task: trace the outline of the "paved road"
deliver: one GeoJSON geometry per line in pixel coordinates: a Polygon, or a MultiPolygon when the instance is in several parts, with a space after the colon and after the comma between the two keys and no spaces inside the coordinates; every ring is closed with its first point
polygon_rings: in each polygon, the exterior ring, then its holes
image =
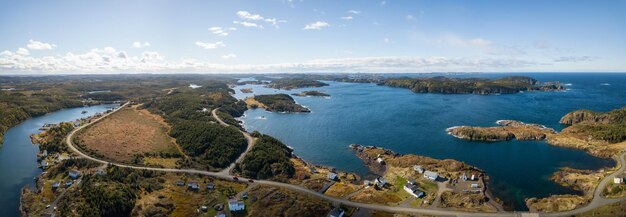
{"type": "MultiPolygon", "coordinates": [[[[247,147],[245,151],[238,157],[235,162],[231,163],[231,165],[230,166],[219,172],[222,174],[226,175],[230,175],[232,170],[235,166],[235,165],[243,160],[244,156],[251,150],[255,143],[255,139],[247,132],[245,131],[239,130],[244,136],[246,138],[247,142],[247,147]]],[[[224,122],[216,113],[219,108],[216,108],[211,111],[212,115],[221,125],[228,126],[230,127],[230,125],[224,122]]]]}
{"type": "Polygon", "coordinates": [[[624,159],[626,156],[626,152],[619,155],[618,159],[614,159],[619,163],[620,167],[617,171],[605,177],[599,184],[594,191],[593,198],[591,202],[585,206],[574,210],[559,213],[551,214],[546,214],[542,216],[565,216],[577,214],[584,212],[590,211],[598,207],[609,204],[625,200],[626,197],[620,198],[616,198],[612,199],[606,198],[601,195],[603,191],[608,183],[613,181],[613,179],[617,174],[621,174],[625,171],[626,167],[626,160],[624,159]]]}
{"type": "MultiPolygon", "coordinates": [[[[516,216],[520,216],[525,212],[501,212],[493,213],[467,212],[447,210],[442,210],[426,208],[396,207],[377,204],[372,204],[349,201],[345,199],[337,198],[322,194],[303,187],[285,183],[263,180],[256,180],[255,183],[269,186],[280,187],[317,197],[328,201],[335,204],[344,204],[349,206],[395,213],[395,212],[414,213],[432,215],[480,217],[516,216]]],[[[180,169],[158,168],[128,165],[115,163],[95,158],[85,154],[75,147],[72,141],[73,136],[82,129],[118,111],[123,107],[128,105],[128,102],[113,111],[104,115],[97,120],[79,127],[72,131],[66,139],[69,148],[80,156],[87,159],[105,164],[109,164],[121,167],[127,168],[168,172],[199,174],[232,181],[232,177],[228,173],[220,172],[213,172],[190,169],[180,169]]],[[[557,213],[542,214],[542,216],[569,216],[580,213],[611,203],[623,200],[626,200],[626,197],[618,199],[610,199],[602,198],[600,194],[605,185],[617,174],[624,171],[625,166],[624,157],[626,153],[620,156],[620,163],[621,167],[615,173],[605,177],[595,191],[593,200],[587,206],[570,211],[557,213]]],[[[248,182],[247,178],[239,178],[238,182],[248,182]]],[[[218,118],[219,122],[225,124],[218,118]]]]}

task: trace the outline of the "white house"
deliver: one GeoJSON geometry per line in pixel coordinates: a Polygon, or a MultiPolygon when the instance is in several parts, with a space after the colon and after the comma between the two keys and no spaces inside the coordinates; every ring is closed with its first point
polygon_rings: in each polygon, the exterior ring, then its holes
{"type": "Polygon", "coordinates": [[[376,161],[377,162],[380,164],[384,164],[384,159],[383,159],[380,157],[378,157],[376,161]]]}
{"type": "Polygon", "coordinates": [[[425,171],[424,173],[424,177],[434,181],[435,179],[436,181],[438,177],[438,173],[430,171],[425,171]]]}
{"type": "Polygon", "coordinates": [[[616,175],[614,178],[614,183],[616,184],[620,184],[624,183],[624,182],[626,179],[626,175],[624,174],[620,175],[616,175]]]}
{"type": "Polygon", "coordinates": [[[45,160],[43,160],[42,159],[41,164],[42,169],[46,169],[48,166],[48,162],[45,160]]]}
{"type": "Polygon", "coordinates": [[[414,171],[415,171],[421,174],[424,173],[424,169],[419,165],[416,165],[413,167],[414,171]]]}
{"type": "Polygon", "coordinates": [[[329,172],[327,176],[328,179],[333,181],[337,180],[337,174],[332,172],[329,172]]]}
{"type": "Polygon", "coordinates": [[[420,191],[419,190],[418,186],[411,184],[408,183],[404,185],[404,190],[411,195],[415,197],[419,198],[423,196],[424,196],[424,192],[420,191]]]}
{"type": "Polygon", "coordinates": [[[229,200],[228,207],[229,205],[229,210],[232,212],[236,211],[240,211],[245,210],[245,205],[243,201],[239,201],[232,199],[234,200],[229,200]]]}

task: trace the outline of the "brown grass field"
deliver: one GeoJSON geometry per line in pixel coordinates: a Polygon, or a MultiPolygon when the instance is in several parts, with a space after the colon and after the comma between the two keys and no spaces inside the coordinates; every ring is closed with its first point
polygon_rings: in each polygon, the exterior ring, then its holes
{"type": "Polygon", "coordinates": [[[170,128],[163,118],[146,110],[135,109],[136,107],[124,108],[82,131],[79,136],[79,140],[86,148],[99,154],[109,159],[122,162],[127,162],[133,159],[134,154],[157,153],[180,153],[179,149],[174,140],[167,134],[170,128]]]}

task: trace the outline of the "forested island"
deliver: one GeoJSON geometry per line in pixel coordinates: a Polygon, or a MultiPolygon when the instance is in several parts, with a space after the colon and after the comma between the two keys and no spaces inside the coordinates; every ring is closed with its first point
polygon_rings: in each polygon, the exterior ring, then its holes
{"type": "Polygon", "coordinates": [[[273,87],[280,88],[281,86],[293,88],[298,87],[317,87],[317,85],[311,85],[318,80],[327,80],[340,82],[363,83],[374,83],[380,85],[410,89],[412,91],[416,93],[464,94],[479,94],[483,95],[494,94],[512,94],[524,91],[560,91],[565,89],[558,81],[552,82],[541,82],[531,77],[525,76],[509,76],[495,79],[483,78],[462,78],[443,76],[426,77],[422,76],[383,76],[375,74],[312,74],[308,75],[284,75],[284,78],[273,80],[267,87],[273,87]]]}
{"type": "Polygon", "coordinates": [[[254,108],[263,108],[269,111],[276,112],[284,112],[305,113],[310,112],[310,110],[296,103],[294,99],[290,96],[286,94],[280,94],[260,95],[256,95],[253,97],[249,97],[245,99],[245,101],[249,107],[254,108]]]}
{"type": "Polygon", "coordinates": [[[513,76],[496,79],[476,78],[454,78],[438,76],[429,78],[392,78],[386,79],[380,84],[385,86],[405,88],[417,93],[430,93],[453,94],[479,94],[483,95],[490,94],[509,94],[518,93],[522,91],[557,91],[565,89],[558,82],[540,83],[534,78],[523,76],[513,76]]]}
{"type": "Polygon", "coordinates": [[[280,78],[282,79],[277,79],[273,80],[268,84],[265,86],[271,88],[288,90],[293,89],[302,88],[313,87],[317,87],[328,86],[328,84],[315,80],[311,79],[299,78],[280,78]]]}
{"type": "Polygon", "coordinates": [[[316,91],[304,91],[300,93],[295,93],[291,95],[303,97],[310,96],[327,97],[331,96],[330,95],[322,92],[316,91]]]}

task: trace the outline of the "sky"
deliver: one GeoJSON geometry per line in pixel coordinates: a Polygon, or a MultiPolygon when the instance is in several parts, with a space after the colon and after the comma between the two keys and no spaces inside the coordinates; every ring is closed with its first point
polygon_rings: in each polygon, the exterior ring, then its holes
{"type": "Polygon", "coordinates": [[[570,0],[526,1],[378,0],[305,0],[203,1],[131,0],[84,1],[74,0],[42,1],[23,0],[17,1],[0,0],[0,74],[173,73],[211,73],[368,72],[372,73],[433,72],[626,72],[626,0],[580,1],[570,0]]]}

